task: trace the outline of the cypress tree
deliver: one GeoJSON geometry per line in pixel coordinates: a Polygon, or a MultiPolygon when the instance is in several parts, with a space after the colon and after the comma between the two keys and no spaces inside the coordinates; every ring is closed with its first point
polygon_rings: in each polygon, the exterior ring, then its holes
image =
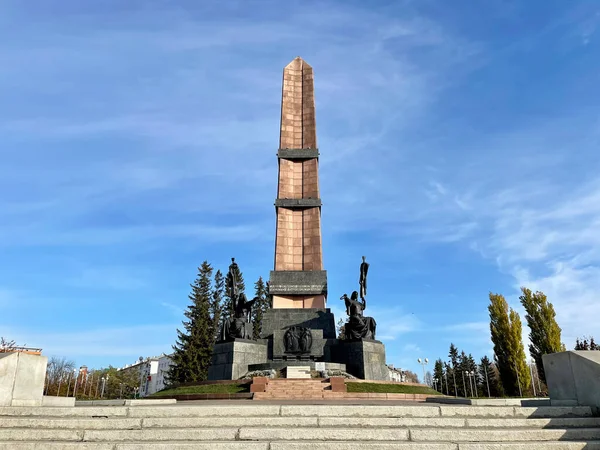
{"type": "Polygon", "coordinates": [[[214,340],[214,326],[210,316],[212,290],[211,285],[212,268],[208,262],[204,261],[198,270],[198,276],[191,286],[192,290],[188,297],[191,302],[184,314],[187,319],[183,321],[184,331],[177,330],[178,338],[176,343],[173,347],[172,365],[167,376],[170,384],[179,384],[187,382],[202,381],[206,380],[211,357],[214,340]]]}
{"type": "Polygon", "coordinates": [[[489,293],[490,303],[489,307],[491,339],[494,345],[495,360],[499,371],[500,377],[505,393],[510,396],[515,396],[526,393],[529,389],[531,381],[522,340],[522,325],[519,315],[511,307],[510,311],[507,303],[502,295],[489,293]]]}
{"type": "Polygon", "coordinates": [[[253,339],[259,339],[262,327],[262,322],[264,314],[269,307],[269,302],[267,289],[262,277],[258,277],[260,278],[255,282],[255,298],[257,299],[254,305],[252,310],[253,330],[253,339]]]}
{"type": "Polygon", "coordinates": [[[521,287],[522,294],[519,298],[526,312],[525,318],[530,329],[529,337],[530,341],[529,349],[531,357],[534,359],[540,379],[544,383],[546,383],[544,367],[542,361],[542,355],[552,353],[563,351],[564,346],[561,342],[561,330],[556,321],[556,315],[552,303],[548,302],[545,294],[538,291],[534,293],[529,288],[521,287]]]}

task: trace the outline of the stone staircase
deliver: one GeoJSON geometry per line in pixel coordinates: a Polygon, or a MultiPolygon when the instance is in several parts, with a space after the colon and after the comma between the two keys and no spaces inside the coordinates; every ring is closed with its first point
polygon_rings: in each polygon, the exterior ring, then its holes
{"type": "Polygon", "coordinates": [[[328,398],[326,392],[333,393],[331,389],[331,384],[329,380],[317,379],[300,379],[283,378],[279,379],[270,379],[266,385],[265,392],[254,392],[254,400],[310,400],[328,398]]]}
{"type": "Polygon", "coordinates": [[[437,450],[473,450],[600,449],[600,418],[593,416],[589,407],[544,407],[532,408],[505,406],[376,405],[348,403],[342,404],[290,404],[224,403],[173,406],[87,407],[56,408],[0,407],[0,450],[47,450],[68,449],[105,450],[195,449],[206,450],[378,450],[408,449],[437,450]]]}

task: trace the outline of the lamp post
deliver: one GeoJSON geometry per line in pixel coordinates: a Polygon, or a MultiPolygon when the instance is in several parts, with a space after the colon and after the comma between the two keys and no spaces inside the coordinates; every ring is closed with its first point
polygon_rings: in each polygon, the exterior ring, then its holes
{"type": "Polygon", "coordinates": [[[105,377],[102,377],[102,383],[101,398],[103,398],[105,387],[106,384],[109,378],[109,377],[108,373],[105,377]]]}
{"type": "Polygon", "coordinates": [[[486,367],[484,367],[486,379],[487,388],[488,392],[488,398],[491,398],[490,387],[489,388],[488,372],[488,368],[486,367]]]}
{"type": "Polygon", "coordinates": [[[478,395],[476,381],[475,377],[476,373],[473,371],[469,371],[471,372],[467,372],[470,378],[470,381],[472,377],[472,394],[475,399],[478,395]]]}
{"type": "Polygon", "coordinates": [[[63,375],[63,373],[60,373],[59,375],[59,379],[57,393],[56,395],[58,398],[60,391],[63,375]]]}
{"type": "Polygon", "coordinates": [[[74,391],[73,396],[76,397],[77,389],[78,385],[78,381],[80,372],[78,374],[77,369],[74,369],[75,383],[74,387],[74,391]]]}
{"type": "Polygon", "coordinates": [[[99,374],[98,376],[97,383],[95,394],[96,399],[98,396],[99,387],[101,379],[99,374]]]}
{"type": "Polygon", "coordinates": [[[66,396],[68,397],[69,395],[71,380],[71,374],[69,371],[68,376],[68,387],[66,396]]]}
{"type": "Polygon", "coordinates": [[[418,358],[418,363],[422,365],[423,373],[423,382],[424,384],[426,380],[424,379],[426,378],[425,371],[425,367],[428,363],[428,358],[423,358],[425,359],[418,358]]]}
{"type": "Polygon", "coordinates": [[[534,375],[533,374],[533,365],[531,364],[529,365],[530,371],[530,372],[532,383],[531,382],[533,389],[533,393],[534,397],[537,397],[536,392],[534,375]]]}

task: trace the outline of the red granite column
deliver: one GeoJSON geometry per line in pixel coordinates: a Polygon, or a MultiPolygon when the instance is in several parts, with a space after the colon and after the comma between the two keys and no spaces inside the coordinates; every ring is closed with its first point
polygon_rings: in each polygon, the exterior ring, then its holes
{"type": "Polygon", "coordinates": [[[324,308],[326,296],[326,274],[323,268],[321,233],[321,207],[318,178],[318,155],[316,133],[313,68],[298,57],[285,67],[283,76],[279,162],[278,196],[276,201],[277,223],[274,270],[272,273],[270,287],[273,294],[273,308],[324,308]]]}

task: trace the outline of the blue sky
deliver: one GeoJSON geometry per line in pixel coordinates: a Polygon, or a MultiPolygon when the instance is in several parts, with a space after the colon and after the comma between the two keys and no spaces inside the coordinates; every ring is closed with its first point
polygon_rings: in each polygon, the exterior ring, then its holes
{"type": "Polygon", "coordinates": [[[51,0],[28,3],[6,0],[0,3],[0,312],[0,334],[90,366],[120,365],[171,349],[197,266],[205,259],[225,272],[231,255],[237,258],[248,285],[273,268],[278,134],[282,68],[298,54],[314,67],[320,159],[324,261],[329,277],[329,306],[342,318],[341,294],[356,289],[361,254],[370,261],[368,314],[375,317],[390,363],[420,372],[416,358],[446,356],[450,341],[478,357],[491,353],[487,315],[488,291],[500,292],[516,307],[519,285],[543,290],[554,304],[568,348],[580,334],[599,334],[600,293],[600,123],[598,85],[600,70],[600,4],[596,1],[341,1],[231,1],[51,0]]]}

